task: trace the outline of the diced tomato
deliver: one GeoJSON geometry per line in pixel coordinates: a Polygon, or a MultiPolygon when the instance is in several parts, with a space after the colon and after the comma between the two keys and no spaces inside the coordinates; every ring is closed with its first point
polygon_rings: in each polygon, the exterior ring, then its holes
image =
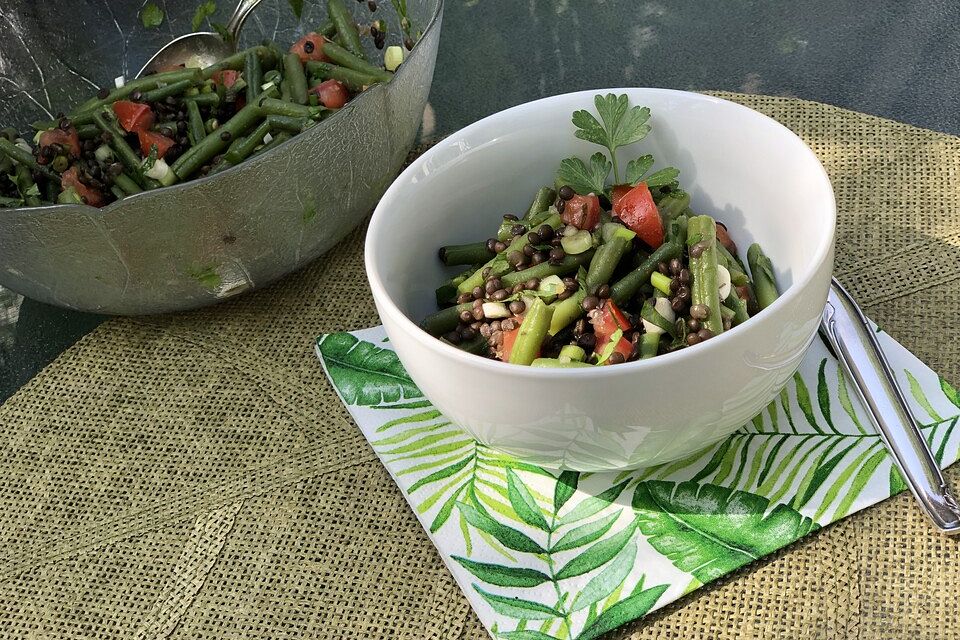
{"type": "Polygon", "coordinates": [[[71,186],[86,204],[96,207],[100,207],[105,203],[102,195],[99,191],[81,183],[79,179],[77,166],[73,166],[61,174],[61,187],[65,190],[71,186]]]}
{"type": "Polygon", "coordinates": [[[736,245],[730,236],[726,228],[726,226],[719,222],[716,223],[716,236],[718,241],[722,245],[733,255],[737,255],[737,249],[736,245]]]}
{"type": "Polygon", "coordinates": [[[649,189],[645,183],[640,183],[619,199],[613,208],[614,214],[618,216],[626,226],[636,233],[639,238],[654,250],[664,242],[664,233],[662,221],[649,189]]]}
{"type": "Polygon", "coordinates": [[[150,153],[153,145],[157,145],[157,154],[158,158],[163,158],[168,151],[175,143],[175,141],[161,134],[151,131],[138,131],[138,136],[143,157],[146,158],[150,153]]]}
{"type": "Polygon", "coordinates": [[[595,194],[583,195],[575,194],[572,198],[566,201],[564,207],[561,217],[565,224],[572,225],[580,229],[592,230],[599,222],[601,210],[599,199],[595,194]]]}
{"type": "MultiPolygon", "coordinates": [[[[631,323],[612,299],[607,299],[597,312],[591,312],[591,321],[596,339],[596,344],[594,348],[594,353],[601,354],[605,352],[611,339],[618,330],[624,332],[632,328],[631,323]]],[[[621,335],[614,348],[613,352],[621,354],[625,360],[629,358],[633,350],[633,344],[621,335]]]]}
{"type": "Polygon", "coordinates": [[[595,351],[598,353],[602,352],[603,347],[617,330],[626,331],[633,327],[627,318],[612,299],[607,299],[600,308],[599,313],[591,314],[591,320],[596,338],[596,344],[595,351]]]}
{"type": "Polygon", "coordinates": [[[81,147],[79,138],[76,129],[71,126],[67,131],[57,127],[44,131],[41,135],[39,141],[39,147],[44,148],[54,144],[58,144],[62,146],[74,157],[79,157],[81,152],[81,147]]]}
{"type": "Polygon", "coordinates": [[[616,209],[618,203],[622,198],[626,194],[633,189],[633,186],[629,184],[620,184],[612,187],[611,196],[611,205],[613,209],[616,209]]]}
{"type": "Polygon", "coordinates": [[[290,53],[296,53],[302,62],[313,61],[327,61],[330,59],[323,53],[323,46],[327,41],[324,36],[314,32],[305,35],[290,48],[290,53]]]}
{"type": "Polygon", "coordinates": [[[342,108],[349,101],[349,92],[344,84],[334,79],[328,79],[310,89],[309,92],[317,95],[319,101],[323,106],[332,109],[342,108]]]}
{"type": "Polygon", "coordinates": [[[136,132],[149,129],[153,125],[155,117],[154,113],[148,105],[130,101],[122,100],[113,103],[113,109],[122,128],[128,132],[136,132]]]}
{"type": "Polygon", "coordinates": [[[520,330],[519,324],[515,329],[503,333],[502,348],[501,347],[502,355],[501,359],[505,362],[508,362],[514,345],[520,330]]]}
{"type": "MultiPolygon", "coordinates": [[[[623,357],[625,361],[629,359],[633,351],[633,346],[631,342],[625,338],[621,337],[614,348],[613,353],[620,353],[623,357]]],[[[597,352],[599,353],[604,353],[607,347],[605,346],[597,352]]],[[[603,363],[605,364],[609,364],[609,359],[603,363]]]]}
{"type": "Polygon", "coordinates": [[[234,70],[227,69],[218,71],[212,74],[211,78],[216,84],[221,85],[225,88],[231,88],[237,81],[241,72],[234,70]]]}

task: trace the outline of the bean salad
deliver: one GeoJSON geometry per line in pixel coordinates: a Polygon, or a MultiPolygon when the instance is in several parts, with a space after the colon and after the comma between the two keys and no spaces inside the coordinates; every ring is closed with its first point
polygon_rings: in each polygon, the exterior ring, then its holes
{"type": "MultiPolygon", "coordinates": [[[[342,0],[327,0],[328,20],[284,51],[271,41],[238,53],[205,68],[176,67],[124,82],[122,78],[68,113],[34,123],[32,140],[11,127],[0,130],[0,208],[80,203],[100,207],[133,194],[220,172],[268,150],[312,127],[372,85],[389,82],[405,55],[403,47],[387,46],[381,65],[367,61],[358,27],[342,0]]],[[[384,49],[387,27],[381,19],[363,28],[378,49],[384,49]]],[[[404,14],[405,49],[414,46],[404,14]]]]}
{"type": "Polygon", "coordinates": [[[440,247],[439,259],[449,267],[470,265],[435,290],[440,310],[424,319],[420,327],[442,341],[470,353],[515,364],[555,368],[579,368],[625,363],[695,346],[749,320],[779,297],[772,265],[757,243],[746,251],[748,269],[723,223],[692,210],[690,195],[681,188],[675,167],[652,172],[653,158],[647,154],[629,163],[622,177],[616,163],[616,148],[640,141],[649,131],[649,108],[628,105],[627,96],[610,94],[594,98],[599,119],[586,110],[573,113],[576,136],[606,147],[610,157],[598,151],[586,162],[576,157],[562,160],[554,185],[540,187],[524,215],[505,214],[496,234],[485,241],[440,247]]]}

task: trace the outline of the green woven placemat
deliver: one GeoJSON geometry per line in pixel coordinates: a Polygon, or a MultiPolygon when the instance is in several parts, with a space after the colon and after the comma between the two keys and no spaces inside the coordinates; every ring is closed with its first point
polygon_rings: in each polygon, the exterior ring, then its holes
{"type": "MultiPolygon", "coordinates": [[[[358,230],[325,258],[281,283],[211,309],[171,317],[112,320],[78,343],[0,408],[0,449],[4,473],[0,486],[0,637],[343,638],[483,638],[485,634],[401,496],[327,383],[311,349],[318,334],[378,324],[362,268],[362,230],[358,230]]],[[[952,383],[960,381],[960,183],[960,139],[797,99],[723,94],[774,117],[801,135],[822,159],[836,188],[839,210],[837,273],[884,329],[952,383]]],[[[759,563],[755,563],[623,630],[613,638],[771,637],[958,638],[955,594],[960,578],[960,550],[933,532],[908,496],[902,495],[830,527],[759,563]]]]}

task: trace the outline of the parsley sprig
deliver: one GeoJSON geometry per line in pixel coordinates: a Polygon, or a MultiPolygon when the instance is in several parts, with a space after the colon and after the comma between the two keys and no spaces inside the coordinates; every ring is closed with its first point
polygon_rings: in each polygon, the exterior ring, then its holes
{"type": "MultiPolygon", "coordinates": [[[[616,95],[611,93],[606,95],[595,95],[594,102],[599,119],[587,110],[578,110],[573,113],[572,122],[577,128],[575,135],[579,138],[606,147],[609,153],[609,159],[601,152],[594,153],[587,163],[576,157],[567,158],[561,161],[557,177],[580,194],[607,192],[606,182],[612,169],[614,184],[621,183],[616,153],[617,149],[640,141],[650,132],[650,111],[648,107],[630,106],[627,94],[616,95]]],[[[676,168],[668,167],[647,175],[654,162],[653,156],[647,154],[629,162],[625,174],[625,181],[633,186],[644,180],[650,188],[672,183],[680,173],[676,168]]]]}

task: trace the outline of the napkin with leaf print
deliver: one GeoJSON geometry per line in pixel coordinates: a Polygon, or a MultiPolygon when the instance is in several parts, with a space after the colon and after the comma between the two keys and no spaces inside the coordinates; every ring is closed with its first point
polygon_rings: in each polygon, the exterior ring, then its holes
{"type": "MultiPolygon", "coordinates": [[[[830,353],[816,340],[793,379],[772,404],[726,440],[683,459],[652,468],[616,473],[557,472],[532,465],[479,444],[434,408],[403,370],[382,328],[324,335],[317,340],[317,353],[340,396],[406,498],[492,638],[516,640],[591,639],[662,606],[716,578],[784,546],[817,529],[904,490],[905,485],[857,399],[851,393],[830,353]]],[[[940,465],[952,464],[960,454],[960,400],[957,391],[886,334],[878,335],[940,465]]]]}

